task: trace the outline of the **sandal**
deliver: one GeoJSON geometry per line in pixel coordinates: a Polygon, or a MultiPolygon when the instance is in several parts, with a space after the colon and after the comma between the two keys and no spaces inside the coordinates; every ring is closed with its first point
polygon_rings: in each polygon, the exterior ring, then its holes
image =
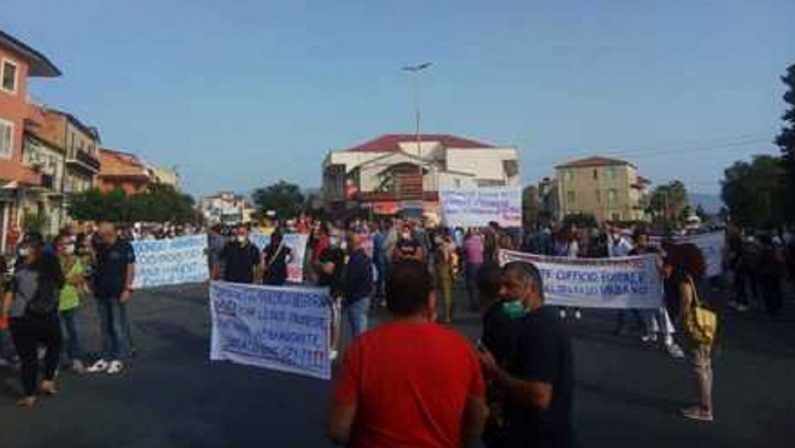
{"type": "Polygon", "coordinates": [[[683,417],[693,420],[701,421],[706,422],[711,422],[714,420],[713,413],[699,406],[683,409],[680,412],[683,417]]]}

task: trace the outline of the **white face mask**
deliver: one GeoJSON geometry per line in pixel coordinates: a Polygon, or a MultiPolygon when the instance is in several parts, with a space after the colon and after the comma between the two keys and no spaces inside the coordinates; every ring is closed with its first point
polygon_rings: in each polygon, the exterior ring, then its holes
{"type": "Polygon", "coordinates": [[[28,248],[20,248],[18,252],[20,257],[26,257],[29,255],[30,251],[28,248]]]}
{"type": "Polygon", "coordinates": [[[75,250],[75,246],[73,244],[69,244],[69,245],[64,246],[64,253],[69,255],[74,254],[75,250]]]}
{"type": "Polygon", "coordinates": [[[247,242],[247,236],[245,235],[237,235],[236,240],[241,244],[243,244],[247,242]]]}
{"type": "Polygon", "coordinates": [[[405,232],[401,235],[403,239],[407,240],[411,238],[411,237],[410,233],[406,232],[405,232]]]}
{"type": "Polygon", "coordinates": [[[347,250],[347,243],[346,241],[342,241],[340,244],[340,249],[344,250],[343,251],[347,250]]]}

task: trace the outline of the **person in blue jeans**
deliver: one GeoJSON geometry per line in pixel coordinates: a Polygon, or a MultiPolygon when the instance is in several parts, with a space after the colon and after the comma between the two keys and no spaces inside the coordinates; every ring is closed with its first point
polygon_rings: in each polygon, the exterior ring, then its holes
{"type": "Polygon", "coordinates": [[[352,334],[354,338],[366,332],[368,323],[368,312],[370,301],[370,297],[373,291],[373,280],[372,263],[362,247],[360,234],[349,233],[347,248],[349,257],[342,283],[343,301],[344,312],[349,322],[352,334]]]}
{"type": "Polygon", "coordinates": [[[124,361],[129,355],[129,322],[125,308],[133,293],[135,255],[131,244],[118,238],[115,227],[110,223],[105,222],[99,225],[99,243],[97,248],[93,276],[93,288],[100,320],[100,332],[102,339],[102,356],[86,370],[90,372],[106,372],[110,374],[119,374],[124,368],[124,361]]]}

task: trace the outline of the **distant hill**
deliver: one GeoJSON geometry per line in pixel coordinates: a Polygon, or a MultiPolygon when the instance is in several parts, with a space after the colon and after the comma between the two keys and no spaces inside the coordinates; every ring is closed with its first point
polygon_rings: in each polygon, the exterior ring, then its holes
{"type": "Polygon", "coordinates": [[[690,202],[693,207],[701,206],[706,212],[712,215],[717,214],[724,205],[724,204],[719,195],[713,194],[689,193],[689,198],[690,202]]]}

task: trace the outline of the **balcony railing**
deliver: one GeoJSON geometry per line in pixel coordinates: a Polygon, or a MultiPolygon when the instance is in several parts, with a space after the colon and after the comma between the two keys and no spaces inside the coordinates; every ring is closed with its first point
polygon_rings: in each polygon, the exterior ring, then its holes
{"type": "Polygon", "coordinates": [[[68,161],[68,162],[72,162],[76,161],[88,167],[97,173],[100,169],[100,161],[95,157],[87,152],[78,150],[73,153],[68,161]]]}

